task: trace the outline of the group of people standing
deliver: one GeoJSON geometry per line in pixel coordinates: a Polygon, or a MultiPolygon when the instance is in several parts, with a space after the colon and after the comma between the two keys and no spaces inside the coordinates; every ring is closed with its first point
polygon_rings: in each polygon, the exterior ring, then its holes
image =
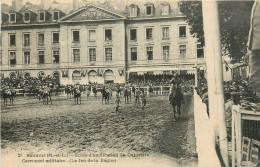
{"type": "MultiPolygon", "coordinates": [[[[116,104],[116,113],[120,113],[119,109],[121,101],[121,96],[124,96],[124,100],[125,104],[129,104],[130,101],[131,103],[131,96],[133,95],[135,99],[134,102],[135,103],[140,103],[143,110],[146,104],[146,95],[143,88],[132,86],[126,86],[123,88],[123,92],[120,86],[119,85],[116,89],[116,96],[115,100],[116,104]]],[[[104,86],[101,92],[102,94],[102,105],[105,98],[105,103],[109,103],[109,100],[112,96],[112,89],[104,86]]]]}

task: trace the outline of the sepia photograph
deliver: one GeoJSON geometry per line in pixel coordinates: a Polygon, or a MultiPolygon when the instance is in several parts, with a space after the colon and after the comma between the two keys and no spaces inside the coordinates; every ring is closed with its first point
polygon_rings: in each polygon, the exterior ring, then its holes
{"type": "Polygon", "coordinates": [[[1,0],[1,18],[0,63],[1,83],[0,87],[1,97],[0,115],[1,129],[1,167],[8,167],[260,167],[260,0],[196,0],[192,1],[188,0],[1,0]]]}

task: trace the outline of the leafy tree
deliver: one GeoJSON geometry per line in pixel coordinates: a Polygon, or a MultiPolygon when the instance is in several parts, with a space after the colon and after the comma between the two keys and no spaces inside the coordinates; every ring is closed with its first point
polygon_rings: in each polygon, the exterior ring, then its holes
{"type": "MultiPolygon", "coordinates": [[[[224,55],[228,55],[232,60],[234,62],[239,62],[246,54],[247,50],[246,46],[248,39],[249,32],[250,26],[250,19],[251,11],[254,1],[218,1],[219,14],[219,18],[221,38],[222,52],[224,55]]],[[[204,45],[203,19],[202,12],[202,1],[180,1],[180,11],[186,16],[186,20],[190,27],[191,34],[195,37],[197,37],[199,42],[204,45]]]]}

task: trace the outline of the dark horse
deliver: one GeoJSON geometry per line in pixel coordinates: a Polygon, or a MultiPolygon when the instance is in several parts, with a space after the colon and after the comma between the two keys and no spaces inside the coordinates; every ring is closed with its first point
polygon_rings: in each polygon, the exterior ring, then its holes
{"type": "Polygon", "coordinates": [[[7,90],[3,90],[2,95],[4,99],[4,105],[7,105],[7,100],[9,97],[10,103],[11,104],[13,104],[14,97],[16,92],[14,90],[6,89],[7,90]]]}
{"type": "Polygon", "coordinates": [[[105,89],[104,87],[102,90],[102,103],[103,105],[103,100],[105,100],[105,104],[109,103],[109,101],[110,95],[109,90],[105,89]]]}
{"type": "Polygon", "coordinates": [[[65,93],[67,94],[67,98],[70,96],[72,96],[74,92],[73,88],[70,86],[66,86],[65,89],[65,93]]]}
{"type": "Polygon", "coordinates": [[[73,92],[75,101],[75,104],[81,104],[81,92],[78,88],[74,88],[73,92]]]}
{"type": "Polygon", "coordinates": [[[169,96],[170,103],[171,103],[173,107],[174,117],[175,120],[176,116],[176,110],[179,115],[180,117],[181,113],[181,103],[183,100],[183,95],[181,89],[181,87],[179,86],[175,86],[177,87],[173,87],[172,90],[172,91],[169,96]]]}

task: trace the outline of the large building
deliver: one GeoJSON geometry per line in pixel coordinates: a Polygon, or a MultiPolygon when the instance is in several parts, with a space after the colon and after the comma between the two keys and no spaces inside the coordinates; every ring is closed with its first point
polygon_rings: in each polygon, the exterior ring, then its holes
{"type": "Polygon", "coordinates": [[[163,2],[161,1],[124,1],[108,0],[103,3],[91,1],[92,2],[74,0],[73,3],[62,4],[55,1],[46,1],[42,0],[41,4],[36,5],[28,2],[24,5],[22,0],[13,0],[12,7],[2,3],[2,13],[1,36],[2,40],[1,55],[1,67],[2,77],[17,77],[17,75],[25,77],[53,76],[62,84],[71,84],[80,83],[85,84],[90,82],[105,83],[126,83],[130,73],[155,73],[153,74],[168,73],[174,71],[184,71],[189,73],[193,73],[195,64],[204,68],[205,66],[205,61],[202,48],[195,38],[191,36],[188,25],[184,20],[185,16],[180,12],[176,1],[163,2]]]}

